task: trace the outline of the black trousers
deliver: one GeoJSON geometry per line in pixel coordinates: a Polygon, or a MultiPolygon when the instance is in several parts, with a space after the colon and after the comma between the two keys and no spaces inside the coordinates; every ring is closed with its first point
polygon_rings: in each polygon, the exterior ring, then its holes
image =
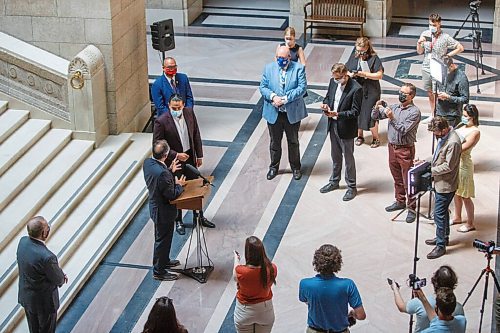
{"type": "Polygon", "coordinates": [[[166,266],[170,259],[170,253],[173,235],[174,227],[175,213],[175,209],[168,220],[163,219],[161,222],[154,222],[155,241],[154,245],[153,260],[153,269],[154,274],[162,275],[167,272],[166,266]]]}
{"type": "Polygon", "coordinates": [[[56,325],[57,313],[34,313],[27,311],[25,311],[30,333],[54,333],[56,329],[56,325]]]}
{"type": "Polygon", "coordinates": [[[294,124],[290,124],[287,117],[286,112],[278,112],[278,117],[275,123],[273,124],[268,123],[268,127],[270,138],[270,156],[271,160],[270,167],[278,171],[282,153],[281,143],[283,137],[283,133],[285,133],[287,138],[289,162],[292,170],[300,170],[301,168],[299,145],[298,134],[300,126],[300,121],[294,124]]]}

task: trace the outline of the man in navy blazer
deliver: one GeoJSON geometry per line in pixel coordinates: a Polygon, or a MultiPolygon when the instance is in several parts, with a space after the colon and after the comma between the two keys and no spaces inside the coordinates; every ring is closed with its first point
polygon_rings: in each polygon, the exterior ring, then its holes
{"type": "Polygon", "coordinates": [[[22,237],[18,245],[17,252],[17,260],[19,271],[19,284],[18,301],[20,305],[24,307],[29,328],[31,333],[48,333],[55,332],[56,327],[57,311],[59,307],[59,299],[58,288],[67,282],[67,277],[59,266],[56,255],[46,247],[45,242],[50,232],[50,228],[46,220],[40,216],[36,216],[31,219],[27,225],[28,236],[22,237]]]}
{"type": "Polygon", "coordinates": [[[267,177],[268,181],[272,179],[277,175],[282,152],[281,144],[284,131],[287,138],[289,162],[292,170],[294,179],[299,180],[302,176],[301,171],[301,167],[298,134],[301,120],[308,116],[303,98],[307,85],[305,67],[299,63],[291,61],[289,48],[285,46],[280,46],[276,52],[276,61],[266,65],[260,85],[260,92],[264,99],[263,110],[263,118],[267,121],[270,138],[270,153],[271,161],[267,177]]]}
{"type": "Polygon", "coordinates": [[[320,193],[326,193],[339,188],[339,183],[341,178],[342,162],[342,157],[344,157],[346,170],[345,175],[346,181],[348,188],[343,198],[344,201],[352,200],[357,194],[356,183],[356,172],[354,156],[354,139],[357,135],[357,117],[359,116],[362,99],[362,89],[361,85],[347,75],[348,72],[345,64],[337,63],[332,66],[332,78],[330,81],[327,94],[323,101],[321,108],[328,119],[328,130],[330,134],[331,148],[331,156],[333,164],[333,171],[328,183],[320,189],[320,193]]]}
{"type": "Polygon", "coordinates": [[[185,107],[193,109],[194,105],[194,100],[189,80],[186,74],[180,73],[177,72],[177,65],[175,59],[171,57],[167,57],[164,61],[163,69],[164,73],[156,79],[151,88],[151,93],[157,112],[157,117],[168,111],[168,102],[170,99],[171,95],[176,94],[180,95],[184,101],[185,107]]]}
{"type": "Polygon", "coordinates": [[[177,158],[172,163],[170,169],[165,164],[170,148],[168,144],[165,140],[158,140],[153,145],[153,157],[145,160],[143,164],[143,171],[145,180],[149,193],[149,205],[150,217],[154,223],[154,231],[155,238],[153,258],[153,278],[162,281],[170,281],[179,278],[176,274],[169,273],[166,269],[180,265],[179,260],[170,260],[170,251],[173,237],[174,223],[177,213],[176,207],[170,201],[176,199],[183,191],[183,185],[185,185],[185,177],[183,176],[179,179],[174,177],[173,172],[177,171],[180,167],[177,158]]]}

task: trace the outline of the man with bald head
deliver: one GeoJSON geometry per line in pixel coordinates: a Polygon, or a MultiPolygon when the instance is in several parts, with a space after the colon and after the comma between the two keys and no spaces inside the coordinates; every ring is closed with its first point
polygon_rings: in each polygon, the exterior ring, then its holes
{"type": "Polygon", "coordinates": [[[55,332],[56,327],[57,311],[59,307],[59,299],[58,288],[67,282],[67,277],[59,266],[56,255],[46,247],[45,242],[48,237],[50,231],[50,227],[45,219],[39,215],[31,219],[27,225],[28,236],[22,237],[17,248],[17,260],[19,272],[19,284],[18,301],[20,305],[24,307],[29,328],[31,333],[48,333],[55,332]]]}
{"type": "Polygon", "coordinates": [[[293,178],[298,181],[301,177],[301,167],[298,134],[301,120],[307,117],[307,112],[303,97],[307,87],[305,67],[299,63],[290,61],[290,52],[288,46],[280,46],[276,52],[276,61],[266,64],[260,85],[260,92],[264,99],[263,108],[263,118],[267,121],[270,138],[270,153],[271,161],[267,175],[268,180],[275,178],[278,172],[282,152],[281,145],[282,137],[285,132],[288,145],[288,158],[293,174],[293,178]]]}
{"type": "Polygon", "coordinates": [[[171,57],[166,57],[163,66],[163,74],[157,78],[151,87],[151,95],[157,111],[156,117],[158,117],[169,111],[168,103],[172,95],[177,94],[181,96],[186,108],[194,109],[194,100],[188,77],[186,74],[180,73],[177,72],[177,67],[176,60],[171,57]]]}

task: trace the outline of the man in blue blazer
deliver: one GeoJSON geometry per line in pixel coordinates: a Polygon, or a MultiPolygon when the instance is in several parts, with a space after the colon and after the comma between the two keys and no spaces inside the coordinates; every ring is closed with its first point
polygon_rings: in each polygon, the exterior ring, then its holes
{"type": "Polygon", "coordinates": [[[28,236],[22,237],[18,245],[17,252],[17,260],[19,271],[19,284],[18,301],[20,305],[24,307],[29,329],[31,333],[50,333],[55,332],[56,327],[57,311],[59,307],[59,299],[58,288],[67,282],[67,277],[59,266],[56,255],[46,247],[45,242],[50,232],[50,228],[46,220],[40,216],[36,216],[31,219],[27,225],[28,236]]]}
{"type": "Polygon", "coordinates": [[[186,108],[190,108],[193,109],[194,105],[194,101],[192,92],[187,74],[179,73],[177,71],[177,65],[175,59],[171,57],[167,57],[164,61],[163,69],[164,73],[156,79],[151,88],[151,93],[157,112],[156,116],[158,117],[164,113],[169,111],[168,105],[171,95],[176,94],[182,96],[186,108]]]}
{"type": "Polygon", "coordinates": [[[263,110],[263,118],[267,121],[270,138],[270,153],[271,161],[267,177],[268,181],[272,179],[277,175],[282,152],[281,144],[284,131],[287,137],[289,161],[293,174],[294,180],[298,180],[302,177],[301,168],[298,134],[301,120],[307,117],[307,112],[303,97],[307,86],[305,67],[299,63],[291,61],[289,48],[285,46],[280,46],[276,52],[276,61],[266,65],[260,85],[260,92],[264,99],[263,110]]]}

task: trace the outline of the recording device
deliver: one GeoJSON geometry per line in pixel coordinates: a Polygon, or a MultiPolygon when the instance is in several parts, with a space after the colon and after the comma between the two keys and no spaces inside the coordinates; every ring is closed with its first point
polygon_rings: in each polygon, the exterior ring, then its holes
{"type": "Polygon", "coordinates": [[[385,109],[387,106],[387,105],[386,101],[383,101],[382,99],[381,104],[385,109]]]}
{"type": "Polygon", "coordinates": [[[416,276],[417,275],[411,274],[409,276],[409,286],[414,290],[418,290],[426,286],[426,278],[423,278],[421,279],[416,276]]]}
{"type": "Polygon", "coordinates": [[[479,250],[477,251],[483,252],[489,254],[500,254],[500,247],[495,247],[495,242],[491,240],[488,242],[482,241],[476,238],[473,242],[473,247],[477,249],[479,250]]]}
{"type": "Polygon", "coordinates": [[[354,316],[350,315],[348,315],[348,324],[349,322],[348,326],[350,327],[356,324],[356,318],[354,316]]]}
{"type": "Polygon", "coordinates": [[[203,179],[203,185],[208,184],[212,186],[214,186],[207,178],[202,175],[201,174],[199,170],[193,166],[189,164],[185,164],[185,168],[191,172],[196,176],[203,179]]]}
{"type": "Polygon", "coordinates": [[[387,281],[390,286],[392,286],[393,283],[395,283],[396,287],[399,288],[400,288],[400,285],[396,282],[389,278],[387,278],[387,281]]]}
{"type": "Polygon", "coordinates": [[[431,162],[424,162],[420,164],[409,169],[408,173],[408,177],[409,195],[413,196],[419,193],[419,192],[423,192],[432,190],[432,183],[431,162]]]}
{"type": "Polygon", "coordinates": [[[432,37],[428,36],[425,36],[425,38],[427,42],[431,42],[432,41],[432,37]]]}
{"type": "Polygon", "coordinates": [[[238,251],[234,250],[234,252],[239,258],[240,256],[240,255],[238,251]]]}
{"type": "Polygon", "coordinates": [[[381,102],[380,100],[380,105],[378,107],[378,111],[381,113],[385,114],[385,108],[387,107],[387,103],[386,102],[382,100],[381,102]]]}
{"type": "Polygon", "coordinates": [[[478,10],[479,6],[480,6],[482,1],[478,0],[476,1],[470,1],[469,6],[471,10],[476,11],[478,10]]]}

